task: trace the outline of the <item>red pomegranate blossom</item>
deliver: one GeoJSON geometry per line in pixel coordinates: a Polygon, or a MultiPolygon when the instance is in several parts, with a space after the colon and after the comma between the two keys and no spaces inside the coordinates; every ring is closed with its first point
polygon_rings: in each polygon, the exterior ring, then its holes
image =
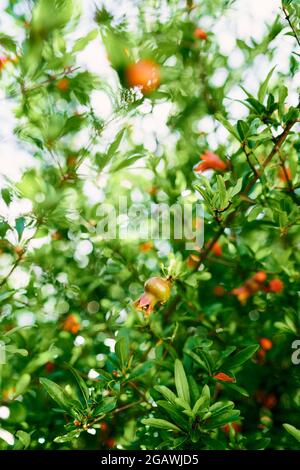
{"type": "Polygon", "coordinates": [[[216,154],[207,150],[201,155],[200,159],[202,160],[194,169],[195,172],[202,172],[210,169],[215,170],[221,171],[225,171],[227,167],[227,164],[216,154]]]}
{"type": "Polygon", "coordinates": [[[233,383],[236,381],[233,377],[228,376],[228,375],[222,372],[220,372],[212,377],[215,379],[221,381],[233,383]]]}

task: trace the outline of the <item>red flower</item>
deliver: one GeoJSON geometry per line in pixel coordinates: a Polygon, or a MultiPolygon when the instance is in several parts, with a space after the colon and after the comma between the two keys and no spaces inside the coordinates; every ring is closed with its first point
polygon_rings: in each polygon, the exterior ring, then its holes
{"type": "Polygon", "coordinates": [[[212,377],[214,378],[214,379],[226,382],[230,382],[233,383],[237,381],[232,377],[231,377],[226,374],[222,372],[220,372],[212,377]]]}
{"type": "Polygon", "coordinates": [[[210,169],[222,171],[225,171],[227,167],[227,164],[216,154],[207,150],[201,155],[200,159],[203,161],[197,165],[194,169],[194,171],[199,172],[204,171],[210,169]]]}
{"type": "Polygon", "coordinates": [[[266,351],[272,349],[273,345],[272,341],[270,339],[266,338],[261,338],[260,340],[260,344],[263,349],[264,350],[266,351]]]}
{"type": "Polygon", "coordinates": [[[194,37],[197,39],[206,40],[207,38],[207,34],[204,30],[200,28],[196,28],[194,31],[194,37]]]}
{"type": "MultiPolygon", "coordinates": [[[[214,255],[219,257],[220,256],[222,255],[222,249],[221,245],[217,242],[215,242],[211,248],[210,250],[214,255]]],[[[210,243],[209,241],[208,245],[210,243]]]]}
{"type": "Polygon", "coordinates": [[[223,426],[222,429],[226,434],[229,434],[230,430],[230,427],[232,427],[236,433],[240,433],[241,431],[241,426],[236,422],[231,422],[233,423],[228,423],[223,426]]]}
{"type": "Polygon", "coordinates": [[[9,62],[9,59],[6,57],[0,57],[0,71],[4,68],[7,62],[9,62]]]}
{"type": "Polygon", "coordinates": [[[135,306],[137,310],[141,310],[144,311],[146,316],[149,316],[153,310],[158,300],[155,296],[148,292],[144,292],[144,293],[138,300],[134,302],[134,306],[135,306]]]}
{"type": "Polygon", "coordinates": [[[278,176],[281,181],[285,183],[286,183],[292,179],[291,169],[288,167],[281,167],[278,172],[278,176]]]}

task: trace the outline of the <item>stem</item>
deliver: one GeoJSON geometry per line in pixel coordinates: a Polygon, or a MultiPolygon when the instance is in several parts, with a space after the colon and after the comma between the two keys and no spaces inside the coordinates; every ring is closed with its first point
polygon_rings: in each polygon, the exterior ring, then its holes
{"type": "Polygon", "coordinates": [[[290,19],[289,13],[288,12],[284,6],[283,7],[283,11],[285,15],[285,17],[288,22],[291,29],[298,44],[300,47],[300,41],[298,37],[297,33],[290,19]]]}
{"type": "Polygon", "coordinates": [[[21,257],[19,257],[15,262],[7,275],[4,277],[0,283],[0,287],[2,287],[6,282],[14,271],[20,262],[21,261],[21,257]]]}
{"type": "Polygon", "coordinates": [[[274,156],[278,153],[280,149],[287,137],[291,129],[295,124],[297,122],[297,118],[288,123],[283,131],[276,139],[275,144],[267,158],[266,158],[262,164],[262,170],[258,175],[257,173],[249,183],[245,190],[245,194],[249,194],[258,179],[260,178],[268,164],[270,163],[274,156]]]}
{"type": "Polygon", "coordinates": [[[76,68],[71,68],[67,69],[62,72],[58,74],[54,77],[53,78],[51,77],[33,86],[28,88],[24,87],[23,88],[24,93],[30,92],[44,86],[45,85],[47,85],[52,82],[55,81],[60,78],[68,75],[74,72],[79,69],[81,68],[79,67],[74,67],[76,68]]]}

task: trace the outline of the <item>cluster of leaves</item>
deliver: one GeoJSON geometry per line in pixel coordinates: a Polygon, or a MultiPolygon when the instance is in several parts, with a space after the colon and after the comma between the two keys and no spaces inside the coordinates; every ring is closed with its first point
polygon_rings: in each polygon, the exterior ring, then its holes
{"type": "Polygon", "coordinates": [[[300,384],[298,366],[291,362],[292,346],[300,335],[299,298],[299,161],[300,143],[297,133],[299,109],[291,79],[299,72],[296,49],[291,54],[286,73],[271,66],[254,93],[243,87],[245,118],[235,121],[230,117],[228,97],[261,57],[274,61],[279,40],[299,44],[299,2],[286,0],[262,40],[235,40],[244,62],[234,68],[209,26],[203,40],[193,33],[203,22],[212,27],[219,17],[225,17],[235,3],[222,0],[195,2],[168,1],[163,15],[147,1],[141,2],[134,22],[114,16],[103,7],[96,9],[90,33],[78,39],[73,35],[85,4],[74,0],[9,1],[4,13],[15,21],[18,38],[0,33],[1,55],[9,60],[0,60],[1,86],[14,105],[16,139],[31,156],[33,162],[17,183],[4,178],[1,207],[5,209],[0,221],[0,326],[0,449],[74,449],[122,448],[131,449],[298,449],[299,441],[300,384]],[[191,268],[185,240],[138,240],[106,239],[101,231],[105,205],[117,206],[121,197],[126,198],[129,206],[141,201],[147,213],[161,203],[182,205],[201,200],[204,208],[205,241],[202,250],[195,246],[196,264],[191,268]],[[132,303],[142,294],[144,281],[161,273],[172,280],[171,299],[146,317],[132,303]],[[125,83],[127,66],[140,60],[153,61],[160,69],[160,86],[147,95],[125,83]],[[91,43],[100,48],[101,39],[113,72],[111,81],[78,66],[78,54],[91,43]],[[259,271],[281,280],[283,288],[278,291],[259,289],[241,305],[231,292],[259,271]],[[212,150],[223,164],[208,173],[195,171],[201,155],[212,150]],[[153,116],[166,106],[170,110],[164,132],[149,125],[153,116]],[[109,118],[93,109],[95,93],[106,97],[112,110],[109,118]],[[210,133],[199,132],[204,117],[214,126],[210,133]],[[14,218],[8,212],[25,201],[26,209],[14,218]],[[222,85],[216,85],[215,76],[224,69],[227,75],[222,85]],[[143,138],[137,137],[140,124],[147,129],[143,138]],[[267,351],[259,344],[262,337],[269,340],[267,351]],[[217,242],[220,246],[218,255],[212,251],[217,242]],[[226,140],[216,137],[227,130],[226,140]]]}

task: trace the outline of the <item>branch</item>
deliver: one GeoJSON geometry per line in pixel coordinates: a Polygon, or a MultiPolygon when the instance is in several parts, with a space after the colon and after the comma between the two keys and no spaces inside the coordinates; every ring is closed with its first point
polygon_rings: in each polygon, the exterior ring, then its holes
{"type": "Polygon", "coordinates": [[[245,194],[249,194],[258,179],[260,178],[268,164],[270,163],[274,156],[278,153],[280,149],[287,137],[292,127],[296,124],[297,120],[296,118],[288,123],[283,131],[276,139],[275,144],[267,158],[266,158],[262,164],[262,170],[261,172],[256,174],[249,183],[245,190],[245,194]]]}
{"type": "Polygon", "coordinates": [[[0,287],[2,287],[6,282],[14,271],[20,262],[22,257],[21,255],[14,263],[8,274],[2,279],[0,283],[0,287]]]}
{"type": "Polygon", "coordinates": [[[283,7],[283,11],[285,15],[285,17],[288,22],[291,29],[298,44],[300,47],[300,41],[298,37],[297,33],[290,19],[289,13],[288,12],[284,6],[283,7]]]}
{"type": "MultiPolygon", "coordinates": [[[[289,133],[293,126],[297,123],[298,119],[296,118],[287,124],[285,128],[281,134],[276,138],[275,144],[267,158],[266,158],[262,164],[262,170],[260,173],[256,173],[251,180],[245,190],[245,194],[248,195],[252,189],[256,182],[260,177],[267,166],[271,161],[274,156],[279,152],[281,147],[285,141],[289,133]]],[[[230,224],[240,210],[240,206],[238,206],[235,211],[229,214],[212,239],[205,248],[200,256],[199,262],[195,269],[197,269],[201,263],[205,261],[211,250],[214,245],[218,240],[224,232],[225,228],[230,224]]]]}

